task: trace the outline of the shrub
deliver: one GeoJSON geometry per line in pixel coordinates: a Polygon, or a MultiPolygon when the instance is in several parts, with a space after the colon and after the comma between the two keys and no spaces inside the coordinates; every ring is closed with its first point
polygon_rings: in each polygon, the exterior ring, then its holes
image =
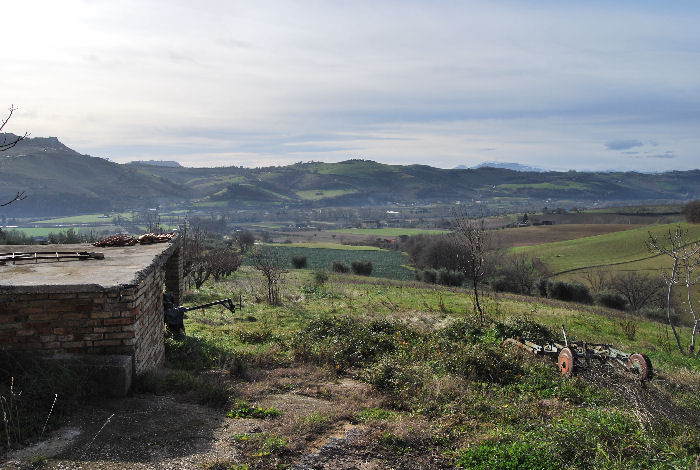
{"type": "Polygon", "coordinates": [[[347,273],[351,270],[350,269],[347,265],[340,261],[333,261],[332,264],[332,270],[333,272],[342,273],[347,273]]]}
{"type": "Polygon", "coordinates": [[[292,266],[296,269],[303,269],[307,267],[307,257],[302,255],[295,255],[291,257],[291,262],[292,266]]]}
{"type": "Polygon", "coordinates": [[[437,273],[437,283],[441,285],[459,287],[464,283],[465,277],[463,273],[459,271],[449,270],[442,268],[437,273]]]}
{"type": "Polygon", "coordinates": [[[685,217],[686,221],[690,223],[700,223],[700,200],[696,200],[688,202],[683,208],[682,212],[685,217]]]}
{"type": "Polygon", "coordinates": [[[547,297],[547,288],[548,280],[545,278],[541,278],[536,281],[536,287],[541,297],[547,297]]]}
{"type": "Polygon", "coordinates": [[[354,274],[366,276],[370,276],[373,270],[373,266],[371,261],[355,260],[351,262],[351,267],[354,274]]]}
{"type": "Polygon", "coordinates": [[[623,296],[616,292],[607,290],[596,294],[595,299],[596,304],[615,309],[620,310],[624,310],[627,305],[627,300],[623,296]]]}
{"type": "Polygon", "coordinates": [[[588,287],[583,284],[576,282],[569,283],[561,280],[547,281],[547,297],[560,300],[589,304],[593,304],[593,298],[588,287]]]}
{"type": "Polygon", "coordinates": [[[327,282],[329,277],[328,273],[324,270],[316,270],[313,274],[313,282],[314,286],[321,286],[327,282]]]}
{"type": "Polygon", "coordinates": [[[434,269],[427,269],[423,270],[416,270],[416,276],[417,280],[420,280],[427,283],[435,284],[437,281],[437,271],[434,269]]]}
{"type": "MultiPolygon", "coordinates": [[[[668,321],[666,309],[662,307],[656,306],[645,306],[638,312],[641,317],[647,318],[651,320],[660,322],[665,323],[668,321]]],[[[680,315],[677,314],[672,307],[671,318],[674,323],[677,323],[680,319],[680,315]]]]}
{"type": "Polygon", "coordinates": [[[516,316],[511,318],[504,322],[497,322],[494,327],[500,338],[524,338],[539,344],[548,343],[556,339],[555,334],[547,327],[530,319],[516,316]]]}
{"type": "Polygon", "coordinates": [[[506,276],[502,275],[497,275],[489,280],[489,284],[494,291],[499,292],[505,292],[520,293],[517,285],[510,279],[506,276]]]}
{"type": "Polygon", "coordinates": [[[530,258],[523,255],[509,255],[504,257],[497,263],[496,274],[490,282],[493,289],[499,291],[504,291],[527,295],[532,295],[532,290],[538,276],[546,275],[548,270],[545,264],[539,258],[530,258]]]}

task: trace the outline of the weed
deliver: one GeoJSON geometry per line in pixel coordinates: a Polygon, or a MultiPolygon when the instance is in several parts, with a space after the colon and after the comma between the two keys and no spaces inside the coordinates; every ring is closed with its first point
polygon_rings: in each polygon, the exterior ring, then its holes
{"type": "Polygon", "coordinates": [[[552,458],[546,445],[535,441],[515,441],[513,442],[488,442],[462,451],[455,460],[456,467],[462,468],[492,470],[529,469],[557,468],[556,462],[552,458]]]}
{"type": "Polygon", "coordinates": [[[258,406],[252,406],[244,401],[237,401],[234,405],[233,409],[227,413],[227,417],[235,419],[249,418],[262,419],[270,419],[279,417],[281,415],[281,411],[273,407],[265,408],[258,406]]]}
{"type": "Polygon", "coordinates": [[[391,432],[386,432],[381,436],[380,441],[394,453],[398,455],[402,455],[410,453],[414,450],[407,441],[401,438],[395,434],[391,432]]]}
{"type": "Polygon", "coordinates": [[[330,422],[330,418],[326,415],[316,412],[317,413],[312,413],[308,415],[301,417],[300,421],[304,423],[315,424],[326,424],[330,422]]]}
{"type": "Polygon", "coordinates": [[[635,339],[637,330],[637,321],[633,318],[628,316],[624,318],[620,319],[618,323],[624,336],[629,340],[632,341],[635,339]]]}
{"type": "Polygon", "coordinates": [[[209,463],[204,466],[204,470],[248,470],[249,466],[245,464],[235,464],[230,461],[221,461],[217,460],[217,461],[209,463]]]}
{"type": "Polygon", "coordinates": [[[368,408],[356,413],[354,416],[354,420],[357,422],[364,422],[381,421],[390,420],[395,418],[399,415],[394,411],[388,410],[380,408],[368,408]]]}
{"type": "Polygon", "coordinates": [[[237,337],[242,343],[255,344],[261,344],[270,341],[273,336],[272,331],[268,329],[250,330],[242,330],[240,329],[235,332],[237,337]]]}

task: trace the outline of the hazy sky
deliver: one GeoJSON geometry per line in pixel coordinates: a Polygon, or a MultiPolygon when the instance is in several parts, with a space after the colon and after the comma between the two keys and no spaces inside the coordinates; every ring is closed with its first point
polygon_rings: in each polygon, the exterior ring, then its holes
{"type": "Polygon", "coordinates": [[[515,162],[552,169],[687,169],[700,167],[700,1],[655,1],[290,1],[57,1],[7,0],[2,7],[4,44],[0,85],[0,107],[19,107],[6,130],[17,133],[28,131],[34,136],[56,136],[77,151],[122,162],[138,159],[175,159],[188,166],[279,165],[300,161],[338,161],[350,158],[365,158],[387,163],[419,163],[448,168],[488,161],[515,162]]]}

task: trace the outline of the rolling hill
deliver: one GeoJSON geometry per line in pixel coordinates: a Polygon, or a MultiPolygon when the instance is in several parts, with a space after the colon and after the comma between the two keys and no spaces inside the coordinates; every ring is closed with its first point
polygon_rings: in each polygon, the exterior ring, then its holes
{"type": "Polygon", "coordinates": [[[255,168],[232,167],[210,168],[193,168],[138,162],[119,164],[103,159],[80,154],[62,144],[56,137],[27,139],[0,155],[0,198],[25,190],[29,198],[5,208],[4,214],[41,215],[59,215],[144,208],[159,204],[179,204],[197,200],[201,204],[227,208],[274,207],[371,206],[392,203],[412,204],[461,201],[466,203],[478,201],[527,205],[531,207],[584,205],[599,202],[637,203],[647,201],[683,201],[700,197],[700,170],[670,172],[661,174],[568,172],[527,172],[488,167],[473,169],[441,169],[423,165],[389,165],[367,160],[349,160],[337,163],[309,162],[277,167],[255,168]]]}

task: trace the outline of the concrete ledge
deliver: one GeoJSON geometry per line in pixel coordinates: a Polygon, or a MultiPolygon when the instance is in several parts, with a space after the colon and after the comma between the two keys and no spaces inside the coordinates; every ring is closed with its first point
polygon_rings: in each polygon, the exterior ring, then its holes
{"type": "Polygon", "coordinates": [[[133,374],[133,360],[131,356],[125,355],[87,355],[65,354],[56,354],[42,359],[46,363],[56,362],[62,366],[87,377],[91,384],[95,395],[100,396],[120,397],[127,395],[131,387],[133,374]]]}

